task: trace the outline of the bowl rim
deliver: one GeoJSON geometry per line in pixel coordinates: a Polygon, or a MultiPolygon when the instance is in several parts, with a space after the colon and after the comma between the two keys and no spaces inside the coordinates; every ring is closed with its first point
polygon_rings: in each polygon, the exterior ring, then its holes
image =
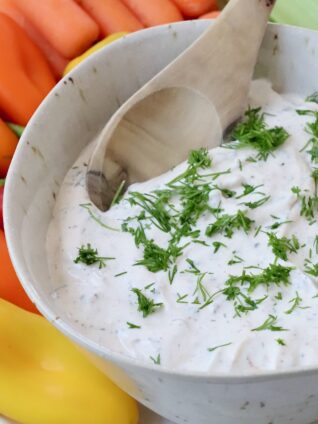
{"type": "MultiPolygon", "coordinates": [[[[26,127],[18,145],[9,169],[6,180],[3,203],[4,215],[4,226],[9,253],[17,275],[24,289],[31,300],[46,319],[66,336],[85,349],[110,362],[114,363],[120,367],[131,368],[142,371],[149,371],[159,374],[163,374],[181,380],[193,380],[218,384],[240,384],[247,383],[251,384],[263,381],[291,378],[295,378],[301,374],[302,376],[318,374],[318,366],[300,366],[287,369],[250,372],[235,373],[225,372],[213,372],[172,370],[168,367],[145,363],[120,353],[114,352],[82,335],[54,313],[53,309],[44,303],[28,276],[23,273],[15,252],[15,246],[12,221],[9,211],[14,208],[14,198],[11,187],[14,181],[15,176],[26,141],[30,139],[29,134],[32,130],[33,124],[37,122],[45,112],[46,108],[57,93],[63,98],[62,88],[66,81],[71,79],[96,63],[102,57],[113,49],[117,49],[128,40],[134,43],[138,43],[148,36],[160,36],[165,31],[178,32],[179,28],[196,25],[204,29],[212,20],[201,20],[191,20],[168,24],[141,30],[124,36],[94,53],[74,68],[59,81],[39,106],[26,127]]],[[[288,31],[297,32],[308,35],[318,35],[318,31],[310,29],[283,24],[269,23],[267,28],[276,28],[280,31],[288,31]]]]}

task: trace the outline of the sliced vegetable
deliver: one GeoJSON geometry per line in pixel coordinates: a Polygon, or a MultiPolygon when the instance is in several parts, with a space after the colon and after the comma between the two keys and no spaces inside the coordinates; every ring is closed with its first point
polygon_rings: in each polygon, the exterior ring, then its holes
{"type": "Polygon", "coordinates": [[[18,137],[16,135],[0,118],[0,178],[5,178],[18,141],[18,137]]]}
{"type": "Polygon", "coordinates": [[[81,55],[69,62],[63,73],[63,75],[65,75],[69,72],[76,66],[84,60],[95,52],[99,50],[109,44],[121,38],[128,33],[126,32],[118,32],[120,33],[115,33],[107,37],[96,44],[89,49],[81,55]]]}
{"type": "Polygon", "coordinates": [[[132,32],[143,29],[143,25],[131,11],[119,0],[76,0],[98,24],[100,28],[101,33],[104,37],[110,34],[118,32],[132,32]]]}
{"type": "Polygon", "coordinates": [[[273,10],[272,15],[273,20],[277,22],[287,24],[310,28],[313,29],[318,30],[318,4],[317,0],[277,0],[275,7],[273,10]]]}
{"type": "Polygon", "coordinates": [[[18,8],[42,35],[60,54],[66,58],[71,59],[77,56],[87,49],[98,38],[99,30],[97,25],[73,0],[47,0],[43,1],[35,0],[14,0],[18,8]]]}
{"type": "Polygon", "coordinates": [[[25,33],[11,18],[4,14],[0,13],[0,78],[0,114],[7,119],[21,125],[26,125],[35,110],[49,91],[52,89],[56,82],[53,74],[41,51],[37,48],[25,33]]]}
{"type": "Polygon", "coordinates": [[[0,413],[23,424],[89,424],[138,424],[138,412],[136,402],[122,391],[88,360],[75,345],[59,332],[47,321],[41,317],[27,312],[0,299],[0,413]]]}
{"type": "Polygon", "coordinates": [[[144,25],[148,27],[169,23],[175,22],[183,20],[182,14],[173,2],[169,0],[121,0],[138,18],[144,25]]]}
{"type": "Polygon", "coordinates": [[[0,12],[4,13],[13,19],[26,33],[30,38],[39,48],[42,52],[46,58],[52,69],[56,77],[58,78],[61,76],[64,69],[68,61],[58,53],[28,20],[17,7],[14,0],[0,0],[0,12]]]}
{"type": "Polygon", "coordinates": [[[199,17],[199,19],[216,19],[221,13],[221,11],[213,11],[211,12],[210,12],[199,17]]]}
{"type": "Polygon", "coordinates": [[[180,10],[185,17],[196,18],[211,11],[218,10],[217,0],[172,0],[180,10]]]}
{"type": "MultiPolygon", "coordinates": [[[[37,313],[38,312],[36,308],[30,300],[22,287],[11,262],[6,243],[4,232],[0,229],[0,298],[4,299],[28,311],[37,313]]],[[[0,398],[1,400],[1,393],[0,398]]],[[[1,409],[0,412],[1,415],[1,409]]]]}
{"type": "Polygon", "coordinates": [[[5,179],[0,179],[0,230],[2,230],[4,229],[3,216],[3,202],[4,184],[5,179]]]}

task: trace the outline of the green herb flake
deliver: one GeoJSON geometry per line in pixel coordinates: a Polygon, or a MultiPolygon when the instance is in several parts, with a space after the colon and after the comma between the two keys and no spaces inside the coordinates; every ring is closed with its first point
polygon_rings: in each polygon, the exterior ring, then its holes
{"type": "Polygon", "coordinates": [[[129,329],[141,329],[141,326],[131,323],[132,322],[127,322],[126,324],[128,325],[129,329]]]}
{"type": "Polygon", "coordinates": [[[98,252],[97,249],[92,248],[90,243],[89,242],[86,246],[82,245],[78,250],[78,256],[75,258],[74,263],[79,264],[77,263],[82,263],[89,266],[93,265],[97,263],[98,264],[100,269],[106,267],[106,261],[109,260],[113,260],[116,258],[108,257],[104,257],[98,256],[98,252]]]}
{"type": "Polygon", "coordinates": [[[209,351],[207,352],[213,352],[217,350],[218,349],[223,348],[221,347],[226,347],[232,344],[232,342],[231,342],[224,344],[220,345],[210,348],[206,349],[209,351]]]}
{"type": "Polygon", "coordinates": [[[252,331],[270,331],[277,332],[288,331],[288,330],[276,325],[277,323],[277,317],[273,315],[269,315],[269,316],[265,321],[263,324],[258,327],[251,330],[252,331]]]}
{"type": "Polygon", "coordinates": [[[155,303],[154,300],[147,297],[142,293],[140,289],[134,287],[131,291],[136,294],[138,302],[138,311],[142,313],[144,318],[155,312],[157,309],[163,305],[163,303],[155,303]]]}
{"type": "Polygon", "coordinates": [[[245,112],[245,120],[237,125],[234,130],[232,136],[232,142],[227,145],[227,148],[234,149],[246,148],[248,147],[256,149],[258,151],[257,160],[267,160],[268,156],[283,144],[289,137],[289,135],[283,127],[268,128],[264,119],[264,115],[261,111],[261,108],[250,109],[245,112]]]}
{"type": "Polygon", "coordinates": [[[150,357],[150,358],[153,362],[155,365],[160,365],[161,363],[161,356],[159,353],[156,358],[155,358],[151,356],[150,357]]]}
{"type": "Polygon", "coordinates": [[[283,339],[279,338],[277,339],[276,340],[276,341],[279,345],[284,346],[286,346],[286,343],[283,339]]]}

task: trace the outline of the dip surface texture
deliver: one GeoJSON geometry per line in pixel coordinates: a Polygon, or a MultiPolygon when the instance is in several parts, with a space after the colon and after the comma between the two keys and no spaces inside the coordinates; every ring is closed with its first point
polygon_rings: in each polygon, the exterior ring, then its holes
{"type": "Polygon", "coordinates": [[[189,154],[189,160],[166,174],[149,181],[131,186],[125,196],[106,213],[102,213],[89,203],[85,186],[85,173],[92,146],[87,148],[67,174],[59,194],[47,238],[49,264],[53,282],[52,297],[61,305],[68,319],[81,333],[107,349],[149,363],[175,370],[208,372],[252,373],[318,364],[318,242],[316,185],[318,180],[318,119],[318,104],[290,95],[278,96],[267,81],[253,81],[249,99],[250,108],[242,125],[235,132],[238,140],[207,152],[203,150],[189,154]]]}

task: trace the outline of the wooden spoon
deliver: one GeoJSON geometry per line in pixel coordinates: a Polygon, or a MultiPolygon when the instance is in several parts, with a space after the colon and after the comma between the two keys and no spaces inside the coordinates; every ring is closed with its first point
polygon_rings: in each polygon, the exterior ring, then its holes
{"type": "Polygon", "coordinates": [[[220,144],[224,131],[240,118],[246,105],[248,91],[269,15],[276,0],[231,0],[217,20],[194,43],[122,105],[107,123],[100,135],[90,160],[86,177],[87,188],[90,199],[102,212],[108,209],[117,190],[120,185],[127,186],[134,182],[146,180],[164,173],[187,158],[189,150],[202,147],[211,148],[220,144]]]}

